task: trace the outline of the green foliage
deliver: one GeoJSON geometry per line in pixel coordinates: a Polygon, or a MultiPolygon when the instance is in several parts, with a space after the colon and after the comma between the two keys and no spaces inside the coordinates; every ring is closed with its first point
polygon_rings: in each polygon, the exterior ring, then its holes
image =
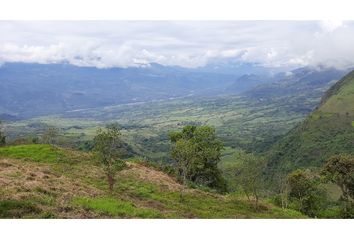
{"type": "Polygon", "coordinates": [[[121,135],[118,124],[111,124],[106,126],[106,130],[98,129],[97,134],[94,139],[94,152],[96,156],[100,161],[107,176],[110,191],[112,192],[115,180],[115,176],[116,172],[123,170],[125,166],[125,162],[121,159],[122,155],[122,144],[121,135]]]}
{"type": "Polygon", "coordinates": [[[226,185],[217,166],[220,161],[221,153],[223,146],[222,142],[216,137],[215,129],[209,126],[185,126],[181,132],[174,132],[170,133],[170,139],[173,144],[171,155],[176,162],[177,171],[185,184],[189,181],[198,184],[218,189],[221,191],[226,191],[226,185]]]}
{"type": "Polygon", "coordinates": [[[342,191],[342,195],[340,200],[342,207],[342,216],[345,217],[350,217],[348,218],[354,217],[354,156],[344,154],[340,155],[330,157],[323,168],[322,173],[326,178],[329,181],[338,185],[342,191]]]}
{"type": "Polygon", "coordinates": [[[322,173],[326,176],[327,180],[338,185],[342,191],[342,197],[347,200],[354,199],[354,156],[344,154],[340,155],[330,157],[324,167],[322,173]]]}
{"type": "Polygon", "coordinates": [[[3,157],[21,159],[27,159],[38,162],[47,162],[45,163],[55,162],[62,159],[64,157],[64,153],[60,150],[50,145],[36,144],[29,144],[31,145],[26,145],[8,146],[0,148],[0,156],[3,157]]]}
{"type": "Polygon", "coordinates": [[[312,173],[308,170],[296,170],[288,175],[288,182],[290,190],[289,189],[290,206],[298,210],[311,217],[315,217],[319,215],[319,213],[325,206],[327,197],[324,188],[320,185],[320,181],[319,177],[312,173]]]}
{"type": "Polygon", "coordinates": [[[259,196],[261,191],[264,186],[263,184],[264,182],[263,175],[266,163],[266,161],[264,158],[255,156],[254,154],[248,154],[242,151],[240,151],[235,154],[235,161],[238,163],[234,171],[235,176],[235,180],[241,187],[245,193],[248,198],[251,194],[256,201],[256,207],[258,204],[259,196]]]}

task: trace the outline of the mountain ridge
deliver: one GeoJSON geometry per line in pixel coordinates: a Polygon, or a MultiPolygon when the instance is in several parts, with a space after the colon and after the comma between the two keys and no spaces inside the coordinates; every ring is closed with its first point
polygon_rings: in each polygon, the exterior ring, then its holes
{"type": "Polygon", "coordinates": [[[320,103],[304,121],[295,127],[270,150],[268,158],[270,159],[268,171],[273,172],[273,174],[295,170],[297,168],[317,168],[322,166],[328,157],[333,155],[343,153],[354,154],[354,71],[352,71],[331,87],[324,95],[320,103]]]}

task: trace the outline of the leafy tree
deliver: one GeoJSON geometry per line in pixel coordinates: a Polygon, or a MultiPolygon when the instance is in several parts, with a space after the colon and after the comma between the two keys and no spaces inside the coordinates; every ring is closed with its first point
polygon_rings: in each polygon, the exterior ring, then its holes
{"type": "Polygon", "coordinates": [[[4,146],[6,143],[6,137],[2,130],[2,123],[0,120],[0,146],[4,146]]]}
{"type": "Polygon", "coordinates": [[[342,192],[341,200],[343,203],[343,217],[354,217],[354,202],[353,204],[354,198],[354,156],[343,154],[341,155],[336,155],[329,158],[323,168],[322,174],[325,176],[326,180],[331,182],[339,186],[342,192]]]}
{"type": "Polygon", "coordinates": [[[222,142],[217,137],[214,128],[209,126],[185,126],[181,132],[173,132],[169,134],[170,139],[173,144],[171,154],[172,158],[176,161],[176,171],[182,179],[184,184],[191,182],[213,188],[217,189],[220,191],[226,191],[226,184],[217,166],[218,162],[219,163],[223,146],[222,142]]]}
{"type": "Polygon", "coordinates": [[[241,187],[245,193],[248,199],[250,200],[250,196],[254,197],[256,203],[256,207],[258,207],[258,203],[261,190],[262,190],[264,181],[263,177],[263,172],[266,166],[266,162],[264,158],[258,157],[253,154],[248,154],[243,151],[240,151],[235,154],[236,161],[238,162],[236,169],[236,180],[241,187]]]}
{"type": "Polygon", "coordinates": [[[289,196],[294,208],[306,214],[311,217],[317,216],[320,210],[324,207],[326,199],[326,192],[321,186],[320,178],[316,175],[312,173],[308,170],[296,170],[288,175],[287,179],[289,186],[289,196]]]}
{"type": "Polygon", "coordinates": [[[56,143],[58,135],[59,135],[59,131],[58,129],[53,127],[50,127],[46,129],[42,136],[42,142],[46,144],[49,144],[54,145],[56,143]]]}
{"type": "Polygon", "coordinates": [[[114,175],[119,171],[123,170],[126,165],[124,161],[121,158],[124,151],[122,147],[121,133],[118,124],[111,124],[106,126],[106,129],[98,129],[97,134],[94,139],[94,146],[93,150],[96,156],[100,161],[102,163],[105,174],[106,174],[110,192],[112,192],[116,180],[114,175]]]}
{"type": "Polygon", "coordinates": [[[196,146],[189,141],[184,139],[180,139],[175,142],[175,144],[171,153],[172,156],[176,161],[177,170],[182,179],[184,185],[185,184],[186,185],[188,180],[190,180],[191,170],[193,166],[192,164],[195,162],[196,152],[196,146]]]}

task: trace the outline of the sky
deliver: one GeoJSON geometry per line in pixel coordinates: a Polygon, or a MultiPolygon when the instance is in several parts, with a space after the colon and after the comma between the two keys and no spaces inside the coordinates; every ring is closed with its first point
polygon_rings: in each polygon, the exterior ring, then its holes
{"type": "Polygon", "coordinates": [[[145,66],[150,63],[157,63],[170,66],[174,65],[191,68],[205,66],[208,62],[222,59],[235,59],[241,62],[251,62],[273,67],[313,66],[322,65],[340,68],[354,67],[354,21],[348,21],[0,21],[0,63],[9,62],[54,63],[66,62],[79,66],[94,66],[99,68],[145,66]]]}

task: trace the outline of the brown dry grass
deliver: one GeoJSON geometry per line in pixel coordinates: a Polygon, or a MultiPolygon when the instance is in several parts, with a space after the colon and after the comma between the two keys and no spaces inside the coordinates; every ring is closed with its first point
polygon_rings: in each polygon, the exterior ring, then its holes
{"type": "Polygon", "coordinates": [[[66,177],[62,175],[59,175],[52,171],[49,166],[28,162],[10,159],[0,159],[0,188],[2,193],[0,197],[0,200],[22,200],[35,199],[37,200],[42,211],[56,212],[56,217],[63,218],[67,217],[74,218],[78,218],[89,217],[87,212],[75,212],[76,210],[67,207],[71,199],[76,196],[94,197],[104,194],[101,190],[84,184],[79,180],[66,177]],[[55,204],[46,204],[51,201],[55,201],[55,204]]]}
{"type": "MultiPolygon", "coordinates": [[[[87,177],[94,179],[98,179],[105,180],[105,175],[100,167],[92,165],[83,168],[82,165],[61,165],[59,170],[54,166],[15,159],[0,159],[0,185],[1,193],[0,200],[21,200],[36,199],[38,205],[42,212],[54,212],[56,218],[87,218],[104,217],[96,213],[79,208],[72,207],[70,201],[76,197],[90,197],[106,196],[107,192],[83,181],[87,177]],[[47,201],[53,201],[49,205],[47,201]]],[[[194,192],[198,190],[189,189],[179,183],[173,178],[162,172],[137,163],[127,162],[128,168],[118,173],[117,179],[124,178],[131,178],[143,182],[148,182],[153,184],[165,191],[175,191],[194,192]]],[[[162,203],[151,199],[149,200],[136,198],[126,192],[118,197],[132,202],[138,207],[148,207],[156,209],[162,212],[168,212],[162,203]]]]}
{"type": "Polygon", "coordinates": [[[186,187],[177,182],[175,179],[160,171],[155,170],[137,163],[128,162],[127,165],[128,165],[128,169],[124,170],[119,174],[122,176],[129,175],[137,178],[143,181],[152,183],[162,188],[163,189],[167,189],[171,191],[179,191],[185,189],[186,187]]]}

